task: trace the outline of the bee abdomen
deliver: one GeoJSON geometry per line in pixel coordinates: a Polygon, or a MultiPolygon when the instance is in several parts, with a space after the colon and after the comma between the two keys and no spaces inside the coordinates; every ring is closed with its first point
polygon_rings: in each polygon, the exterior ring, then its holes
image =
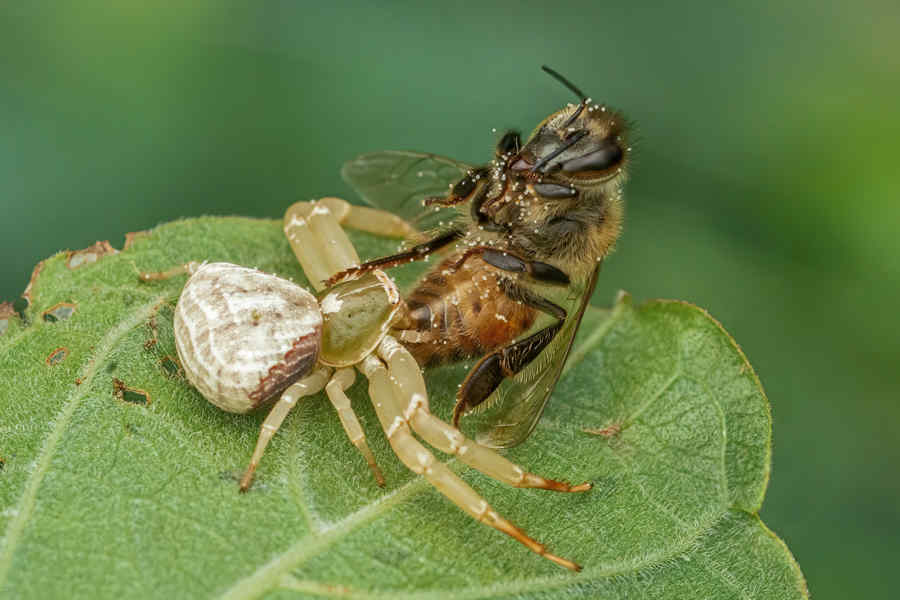
{"type": "Polygon", "coordinates": [[[407,298],[408,316],[407,329],[399,333],[399,338],[423,367],[481,356],[512,341],[531,326],[535,319],[535,310],[512,299],[502,289],[493,269],[478,259],[469,262],[475,265],[455,271],[441,268],[456,261],[452,257],[424,280],[407,298]]]}

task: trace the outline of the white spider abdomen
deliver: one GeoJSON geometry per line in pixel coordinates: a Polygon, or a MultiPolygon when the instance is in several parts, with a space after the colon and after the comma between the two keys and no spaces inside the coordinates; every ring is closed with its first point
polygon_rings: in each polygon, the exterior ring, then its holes
{"type": "Polygon", "coordinates": [[[225,411],[247,413],[312,370],[318,359],[322,330],[322,317],[315,297],[300,286],[270,274],[228,263],[211,263],[200,266],[185,285],[175,310],[173,326],[177,351],[187,378],[207,400],[225,411]]]}

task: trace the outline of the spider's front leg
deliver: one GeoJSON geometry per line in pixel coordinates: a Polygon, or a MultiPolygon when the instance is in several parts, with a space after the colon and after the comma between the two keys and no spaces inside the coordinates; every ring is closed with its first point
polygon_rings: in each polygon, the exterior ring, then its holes
{"type": "Polygon", "coordinates": [[[414,229],[402,219],[385,211],[352,205],[338,198],[324,198],[314,202],[298,202],[289,207],[284,216],[284,231],[311,285],[319,292],[326,287],[325,282],[335,274],[358,266],[360,262],[355,249],[341,226],[345,226],[388,237],[404,238],[416,233],[414,229]]]}
{"type": "MultiPolygon", "coordinates": [[[[396,375],[376,355],[368,355],[358,367],[369,380],[369,395],[390,444],[396,455],[412,471],[423,476],[442,494],[473,518],[512,537],[534,552],[570,570],[578,571],[582,568],[572,561],[547,552],[546,548],[497,512],[472,488],[413,437],[408,421],[413,423],[423,417],[431,424],[428,413],[415,407],[423,407],[422,401],[413,399],[406,406],[399,402],[395,388],[396,375]]],[[[461,433],[449,426],[443,429],[423,424],[421,431],[423,438],[431,437],[436,447],[442,448],[460,444],[456,453],[463,460],[471,459],[487,474],[498,473],[496,478],[527,487],[540,487],[559,488],[542,485],[529,485],[535,481],[523,476],[522,470],[494,452],[494,458],[488,458],[477,449],[472,452],[460,451],[463,447],[480,448],[475,444],[465,439],[461,433]],[[447,438],[443,441],[438,441],[442,435],[447,438]]],[[[383,342],[379,349],[380,354],[387,356],[399,346],[395,340],[386,335],[387,348],[383,342]]],[[[573,487],[562,484],[570,491],[582,491],[591,487],[586,484],[573,487]]],[[[416,398],[425,399],[418,392],[416,398]]],[[[405,367],[399,376],[404,377],[405,367]]]]}

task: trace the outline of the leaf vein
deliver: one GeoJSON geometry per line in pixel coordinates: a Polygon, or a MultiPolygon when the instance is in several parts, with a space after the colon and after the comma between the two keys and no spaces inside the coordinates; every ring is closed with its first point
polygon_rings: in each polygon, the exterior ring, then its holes
{"type": "Polygon", "coordinates": [[[74,388],[53,420],[50,430],[42,445],[33,469],[26,480],[22,494],[16,506],[15,512],[7,527],[4,546],[0,552],[0,590],[4,586],[13,558],[14,553],[36,504],[38,489],[43,480],[58,445],[76,410],[87,395],[90,388],[90,384],[100,367],[103,357],[110,353],[117,342],[142,321],[150,316],[157,304],[165,298],[168,294],[160,294],[122,320],[102,338],[97,350],[88,362],[88,366],[82,385],[74,388]]]}

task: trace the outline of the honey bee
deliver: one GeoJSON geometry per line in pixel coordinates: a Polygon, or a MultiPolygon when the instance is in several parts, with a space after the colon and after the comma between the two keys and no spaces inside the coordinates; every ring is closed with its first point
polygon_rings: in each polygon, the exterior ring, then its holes
{"type": "Polygon", "coordinates": [[[460,416],[491,407],[491,421],[477,432],[479,441],[495,447],[509,447],[524,440],[535,426],[561,373],[596,283],[600,267],[620,235],[624,212],[622,192],[631,150],[627,143],[628,126],[620,113],[595,102],[560,74],[546,66],[542,68],[581,99],[550,115],[536,127],[523,145],[519,133],[512,130],[501,137],[489,164],[474,167],[437,155],[390,151],[363,155],[344,165],[343,176],[368,202],[433,229],[433,237],[400,253],[370,261],[333,276],[331,283],[376,269],[384,269],[425,258],[444,248],[453,251],[431,269],[405,299],[405,317],[395,325],[395,334],[423,367],[480,357],[458,390],[452,421],[458,428],[460,416]]]}

